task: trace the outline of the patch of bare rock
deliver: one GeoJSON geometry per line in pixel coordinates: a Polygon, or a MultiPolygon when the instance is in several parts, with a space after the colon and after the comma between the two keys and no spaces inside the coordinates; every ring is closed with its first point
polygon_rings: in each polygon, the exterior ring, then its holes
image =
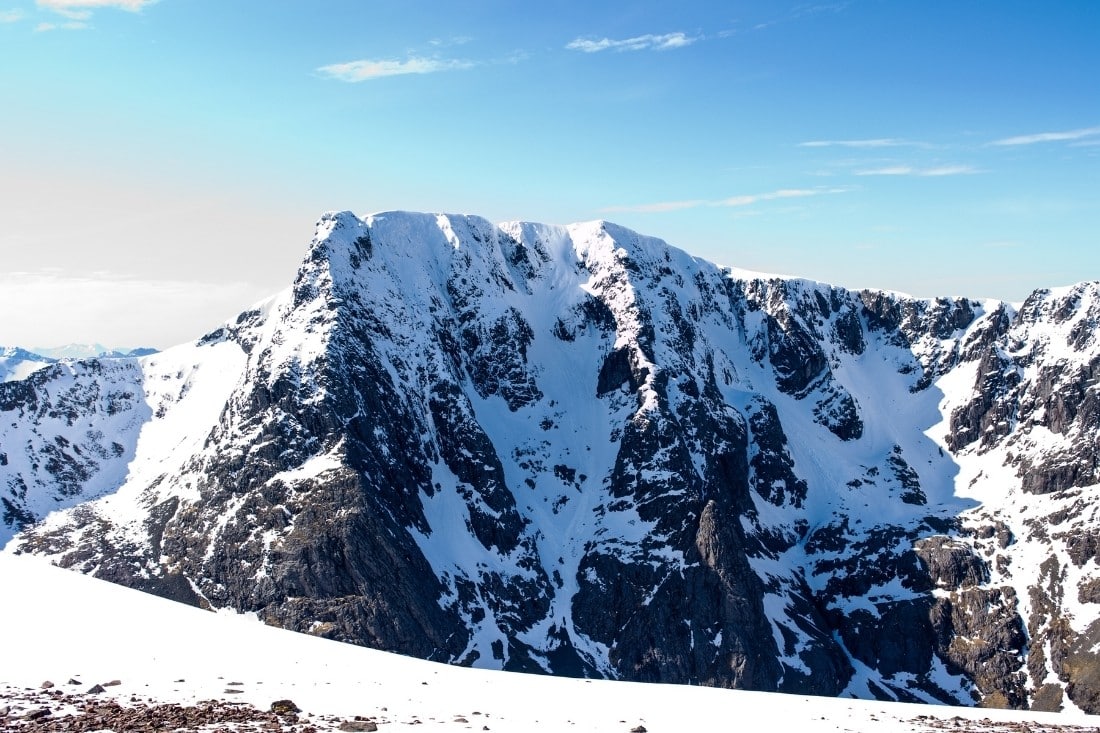
{"type": "Polygon", "coordinates": [[[909,721],[913,726],[912,730],[933,732],[946,731],[953,733],[1098,733],[1100,727],[1043,723],[1031,721],[996,721],[986,717],[978,720],[967,719],[957,716],[950,718],[939,718],[928,715],[920,715],[909,721]]]}
{"type": "Polygon", "coordinates": [[[268,710],[261,710],[249,704],[208,699],[188,706],[132,696],[127,699],[116,699],[102,695],[112,683],[96,684],[83,692],[67,692],[50,684],[34,689],[0,685],[0,730],[34,733],[87,733],[103,731],[127,731],[131,733],[160,733],[164,731],[200,731],[214,733],[326,733],[330,731],[377,731],[379,723],[390,722],[363,716],[346,719],[330,716],[307,716],[290,700],[274,701],[268,710]]]}

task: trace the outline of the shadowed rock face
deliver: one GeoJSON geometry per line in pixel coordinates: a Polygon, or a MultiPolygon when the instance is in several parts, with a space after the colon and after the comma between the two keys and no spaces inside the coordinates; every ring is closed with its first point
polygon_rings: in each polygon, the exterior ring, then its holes
{"type": "Polygon", "coordinates": [[[495,226],[474,217],[391,213],[361,219],[344,212],[324,216],[292,287],[193,343],[143,358],[62,362],[0,386],[0,519],[14,551],[40,553],[63,565],[196,605],[252,612],[273,625],[440,661],[534,672],[925,701],[1099,711],[1100,523],[1091,494],[1097,482],[1100,289],[1095,283],[1035,294],[1021,308],[961,299],[918,300],[872,291],[854,293],[813,282],[735,275],[613,224],[495,226]]]}

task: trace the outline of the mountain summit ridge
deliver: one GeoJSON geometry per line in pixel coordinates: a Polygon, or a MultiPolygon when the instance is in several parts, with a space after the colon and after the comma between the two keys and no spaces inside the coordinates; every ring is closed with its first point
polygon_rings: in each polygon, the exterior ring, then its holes
{"type": "Polygon", "coordinates": [[[499,224],[465,215],[335,212],[324,215],[291,286],[194,342],[138,359],[60,363],[0,387],[0,520],[14,537],[7,551],[40,553],[65,566],[198,605],[253,612],[274,625],[446,662],[537,672],[919,701],[1100,711],[1093,639],[1100,637],[1100,523],[1087,498],[1100,481],[1094,380],[1100,371],[1100,283],[1037,292],[1021,306],[962,298],[917,299],[882,291],[851,291],[808,280],[745,276],[614,224],[499,224]]]}

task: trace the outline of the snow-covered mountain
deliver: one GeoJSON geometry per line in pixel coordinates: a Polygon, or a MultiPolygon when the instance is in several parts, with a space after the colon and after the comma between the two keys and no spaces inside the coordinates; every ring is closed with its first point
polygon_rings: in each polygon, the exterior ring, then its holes
{"type": "Polygon", "coordinates": [[[24,379],[34,371],[56,361],[55,359],[17,347],[0,347],[0,382],[24,379]]]}
{"type": "Polygon", "coordinates": [[[33,347],[33,352],[54,360],[65,359],[80,359],[104,357],[112,358],[144,356],[156,353],[156,349],[146,347],[136,348],[111,348],[98,343],[85,344],[77,343],[72,343],[59,346],[47,347],[33,347]]]}
{"type": "Polygon", "coordinates": [[[63,359],[100,358],[121,358],[146,356],[156,353],[156,349],[146,348],[111,350],[96,344],[94,345],[71,345],[53,348],[28,350],[20,347],[0,346],[0,382],[22,380],[38,369],[63,359]]]}
{"type": "Polygon", "coordinates": [[[1091,498],[1099,478],[1095,377],[1099,362],[1100,283],[1036,292],[1022,306],[962,299],[923,300],[723,269],[605,221],[559,226],[490,223],[477,217],[394,213],[359,218],[347,212],[324,216],[293,286],[197,341],[147,357],[58,363],[0,387],[0,509],[12,552],[43,554],[58,564],[196,605],[252,612],[273,625],[454,664],[570,675],[993,706],[1099,711],[1100,527],[1091,498]]]}

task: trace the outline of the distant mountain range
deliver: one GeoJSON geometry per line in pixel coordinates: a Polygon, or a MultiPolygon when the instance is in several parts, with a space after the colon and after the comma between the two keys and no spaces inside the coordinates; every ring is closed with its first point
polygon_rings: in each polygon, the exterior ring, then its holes
{"type": "Polygon", "coordinates": [[[52,363],[57,360],[17,347],[0,347],[0,382],[23,379],[37,369],[52,363]]]}
{"type": "Polygon", "coordinates": [[[77,344],[71,344],[63,346],[47,348],[35,347],[31,349],[0,346],[0,382],[26,378],[31,372],[61,359],[102,358],[121,358],[145,356],[156,353],[157,349],[147,348],[123,349],[110,349],[98,344],[87,345],[77,344]]]}
{"type": "Polygon", "coordinates": [[[156,353],[157,349],[147,348],[136,348],[130,349],[116,348],[112,349],[98,343],[90,344],[74,344],[51,347],[34,347],[29,350],[35,354],[52,359],[73,358],[92,358],[99,357],[114,358],[143,356],[156,353]]]}
{"type": "Polygon", "coordinates": [[[962,298],[924,300],[719,268],[659,241],[605,222],[557,226],[399,212],[360,217],[344,212],[324,216],[292,285],[194,342],[138,359],[89,359],[53,363],[0,386],[0,537],[9,552],[41,554],[64,566],[196,605],[249,611],[273,625],[439,661],[520,671],[916,701],[1100,712],[1100,526],[1095,495],[1100,478],[1100,282],[1035,292],[1021,306],[962,298]]]}

